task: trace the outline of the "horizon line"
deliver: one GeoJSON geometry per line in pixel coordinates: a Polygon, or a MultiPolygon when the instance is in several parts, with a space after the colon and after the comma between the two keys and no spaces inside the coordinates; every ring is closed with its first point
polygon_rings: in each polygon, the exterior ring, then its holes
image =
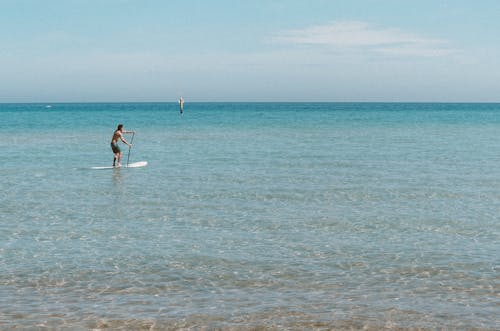
{"type": "MultiPolygon", "coordinates": [[[[316,104],[335,103],[339,104],[346,103],[358,103],[387,104],[500,104],[500,101],[188,101],[184,100],[185,104],[216,103],[224,103],[228,104],[233,103],[235,104],[240,103],[259,103],[263,104],[267,103],[310,104],[316,104]]],[[[178,100],[174,101],[26,101],[28,102],[20,101],[6,102],[0,101],[0,105],[13,104],[23,104],[42,105],[65,104],[140,104],[177,104],[178,100]]]]}

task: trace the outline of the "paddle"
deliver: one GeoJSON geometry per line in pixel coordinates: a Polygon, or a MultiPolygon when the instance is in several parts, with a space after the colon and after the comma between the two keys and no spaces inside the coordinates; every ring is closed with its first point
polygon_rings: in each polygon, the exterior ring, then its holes
{"type": "MultiPolygon", "coordinates": [[[[129,164],[130,153],[131,147],[130,145],[128,151],[127,164],[127,168],[129,164]]],[[[135,132],[132,132],[132,137],[130,143],[131,146],[133,141],[135,134],[135,132]]]]}

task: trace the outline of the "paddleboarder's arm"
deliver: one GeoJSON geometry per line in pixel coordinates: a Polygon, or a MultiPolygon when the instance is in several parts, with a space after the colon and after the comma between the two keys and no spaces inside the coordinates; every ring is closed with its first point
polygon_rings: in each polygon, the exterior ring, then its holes
{"type": "Polygon", "coordinates": [[[124,138],[122,134],[120,134],[120,138],[122,142],[129,146],[130,146],[132,145],[128,143],[124,138]]]}

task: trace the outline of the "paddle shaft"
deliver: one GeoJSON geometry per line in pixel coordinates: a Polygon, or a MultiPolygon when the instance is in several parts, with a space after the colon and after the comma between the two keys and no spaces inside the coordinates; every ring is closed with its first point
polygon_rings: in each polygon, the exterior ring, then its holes
{"type": "MultiPolygon", "coordinates": [[[[127,166],[129,165],[129,161],[130,155],[131,146],[129,146],[128,153],[127,162],[127,166]]],[[[132,135],[131,142],[130,140],[130,145],[132,145],[135,134],[135,132],[133,132],[132,135]]]]}

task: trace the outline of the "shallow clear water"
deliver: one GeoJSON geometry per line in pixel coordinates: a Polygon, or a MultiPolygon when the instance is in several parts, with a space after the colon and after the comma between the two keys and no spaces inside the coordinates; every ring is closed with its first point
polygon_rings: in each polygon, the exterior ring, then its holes
{"type": "Polygon", "coordinates": [[[1,196],[0,205],[0,328],[97,329],[273,328],[294,329],[369,328],[496,329],[500,323],[500,104],[374,104],[186,103],[184,116],[179,116],[176,104],[108,104],[0,105],[1,196]],[[131,162],[148,160],[148,167],[132,169],[90,170],[92,166],[110,165],[113,157],[108,143],[118,122],[136,131],[130,156],[131,162]]]}

